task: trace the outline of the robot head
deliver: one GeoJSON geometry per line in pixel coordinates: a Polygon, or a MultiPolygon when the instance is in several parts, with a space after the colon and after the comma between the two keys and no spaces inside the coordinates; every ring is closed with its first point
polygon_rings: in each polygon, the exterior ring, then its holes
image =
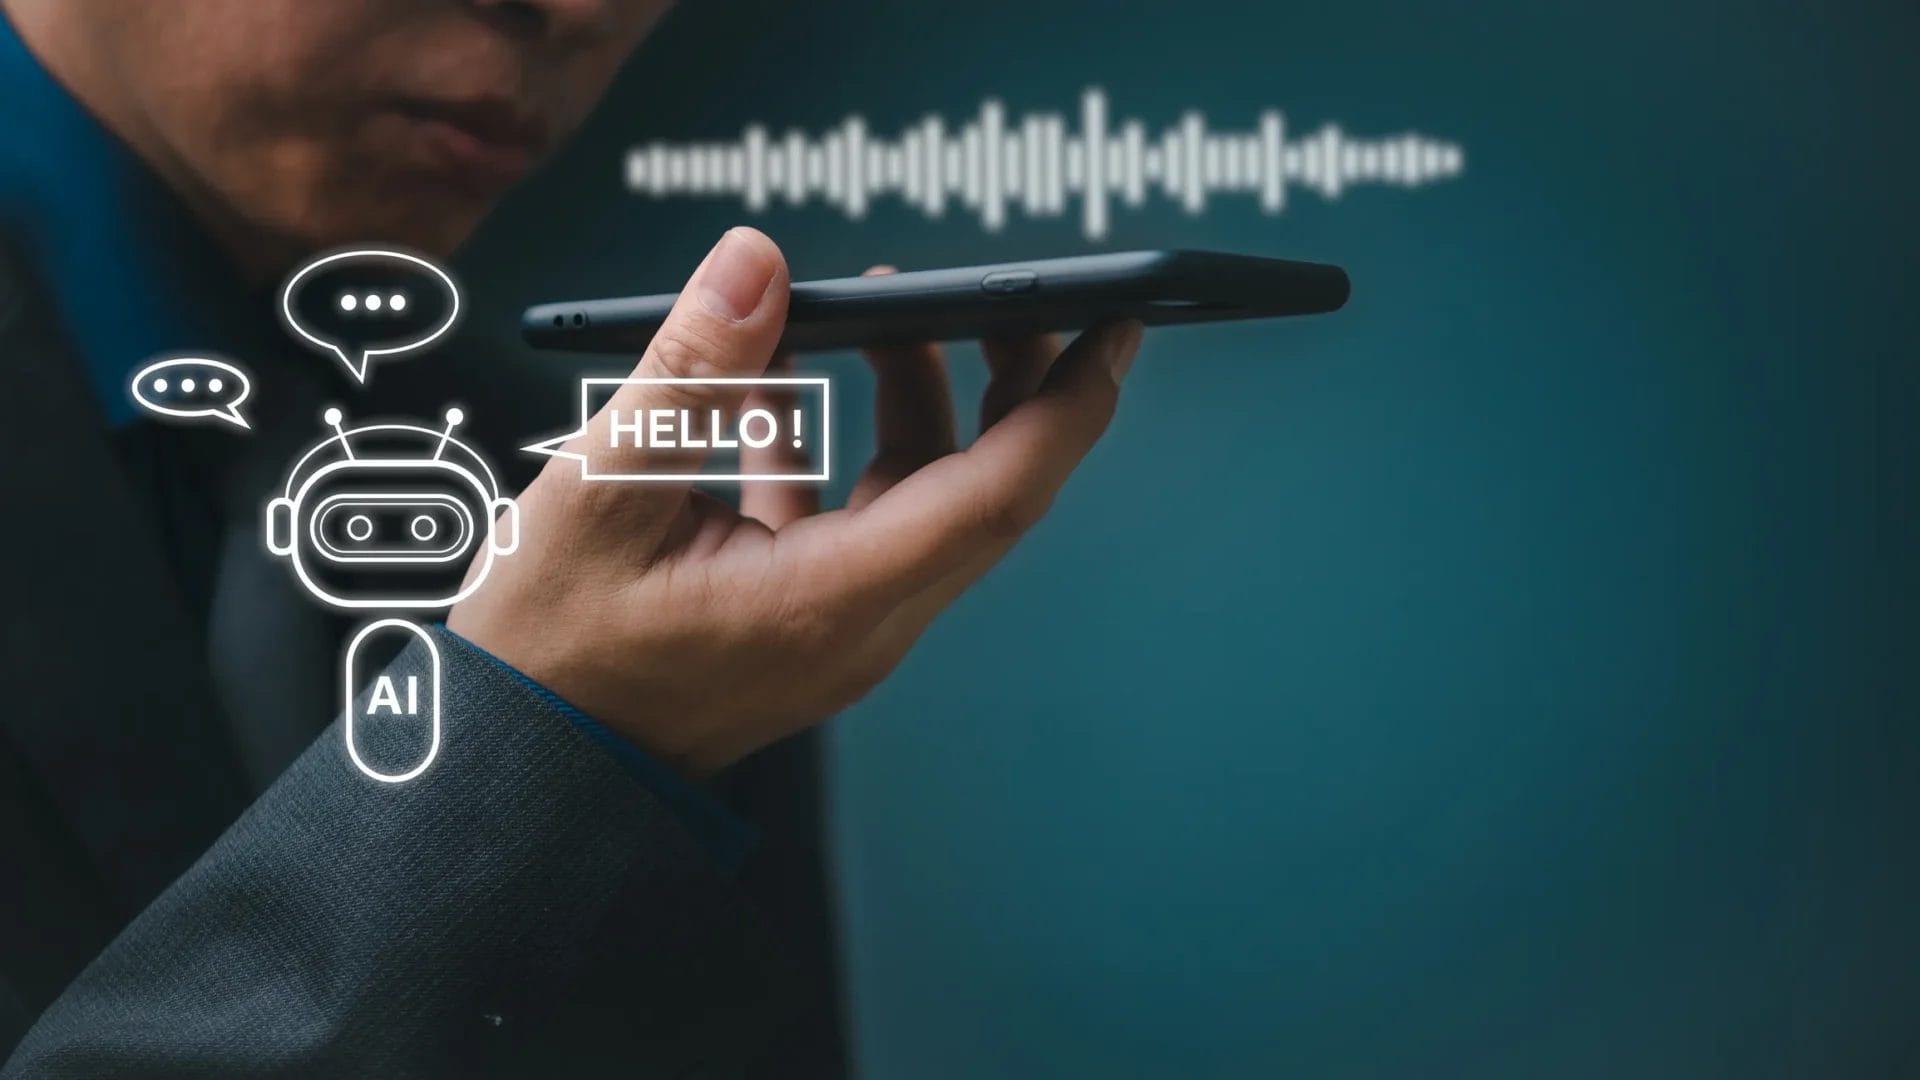
{"type": "Polygon", "coordinates": [[[484,582],[496,557],[511,554],[519,544],[518,509],[513,499],[504,497],[487,463],[477,452],[451,435],[464,416],[458,408],[448,410],[444,432],[405,424],[378,424],[343,430],[339,409],[328,409],[324,418],[336,433],[308,450],[289,473],[284,494],[268,502],[265,513],[266,543],[272,554],[288,557],[302,585],[322,602],[350,609],[432,609],[448,607],[469,595],[484,582]]]}

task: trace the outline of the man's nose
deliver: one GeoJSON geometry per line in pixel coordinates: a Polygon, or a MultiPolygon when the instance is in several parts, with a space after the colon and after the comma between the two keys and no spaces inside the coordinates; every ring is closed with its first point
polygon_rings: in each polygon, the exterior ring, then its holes
{"type": "Polygon", "coordinates": [[[482,14],[512,33],[532,38],[569,37],[599,33],[606,29],[611,9],[619,0],[468,0],[482,14]]]}

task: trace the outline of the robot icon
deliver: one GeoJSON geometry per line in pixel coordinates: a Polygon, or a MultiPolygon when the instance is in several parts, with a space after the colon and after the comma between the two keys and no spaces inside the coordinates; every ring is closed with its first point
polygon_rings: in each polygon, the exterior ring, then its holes
{"type": "MultiPolygon", "coordinates": [[[[343,609],[426,610],[449,607],[480,588],[498,558],[514,553],[519,543],[519,506],[504,494],[487,460],[452,433],[465,419],[460,408],[448,408],[441,431],[406,423],[377,423],[346,429],[340,409],[328,408],[322,418],[335,432],[310,448],[290,468],[283,493],[266,503],[264,527],[269,552],[288,559],[301,585],[321,602],[343,609]]],[[[355,768],[374,781],[396,785],[422,775],[442,748],[441,659],[433,634],[407,619],[387,617],[360,627],[343,657],[344,745],[355,768]],[[377,637],[402,646],[418,640],[429,660],[426,676],[361,671],[362,656],[377,637]],[[391,764],[418,757],[410,767],[391,764]]]]}
{"type": "Polygon", "coordinates": [[[336,433],[310,448],[290,469],[283,494],[266,504],[265,541],[271,554],[289,559],[301,584],[320,601],[344,609],[427,610],[450,607],[481,587],[496,558],[512,554],[519,542],[519,508],[501,489],[486,459],[452,433],[465,417],[459,408],[448,408],[443,431],[402,423],[383,423],[343,429],[340,409],[329,408],[323,418],[336,433]]]}

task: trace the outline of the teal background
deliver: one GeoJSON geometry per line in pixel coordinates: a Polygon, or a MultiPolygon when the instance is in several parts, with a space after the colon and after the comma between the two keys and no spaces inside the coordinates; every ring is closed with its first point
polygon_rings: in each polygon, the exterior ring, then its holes
{"type": "MultiPolygon", "coordinates": [[[[1113,430],[1037,532],[933,629],[894,679],[831,727],[835,835],[858,1055],[867,1076],[1920,1076],[1920,798],[1916,798],[1915,461],[1913,47],[1920,20],[1912,4],[1486,4],[728,3],[686,3],[642,53],[586,137],[506,209],[466,258],[477,312],[504,339],[525,302],[673,288],[742,209],[730,201],[649,203],[621,191],[622,150],[647,139],[731,138],[750,120],[817,131],[856,111],[887,133],[932,111],[957,119],[998,95],[1012,112],[1073,109],[1088,84],[1155,128],[1200,107],[1217,128],[1251,128],[1263,106],[1282,107],[1296,131],[1333,119],[1357,135],[1419,130],[1465,146],[1466,176],[1422,191],[1362,188],[1333,204],[1300,190],[1276,219],[1233,197],[1192,218],[1165,201],[1118,215],[1104,248],[1205,247],[1339,261],[1352,271],[1355,298],[1338,316],[1151,334],[1113,430]]],[[[885,204],[857,223],[822,205],[760,216],[802,277],[1087,251],[1076,220],[1015,221],[1000,235],[885,204]]],[[[844,448],[870,446],[865,367],[832,356],[844,448]]],[[[956,350],[963,394],[983,385],[975,351],[956,350]]]]}

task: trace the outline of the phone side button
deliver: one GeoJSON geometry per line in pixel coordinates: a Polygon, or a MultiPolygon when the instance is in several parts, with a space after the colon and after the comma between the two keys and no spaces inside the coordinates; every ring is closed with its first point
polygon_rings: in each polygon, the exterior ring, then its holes
{"type": "Polygon", "coordinates": [[[991,295],[1012,295],[1034,291],[1038,284],[1037,274],[1029,270],[1015,270],[990,273],[983,278],[980,284],[982,292],[991,295]]]}

